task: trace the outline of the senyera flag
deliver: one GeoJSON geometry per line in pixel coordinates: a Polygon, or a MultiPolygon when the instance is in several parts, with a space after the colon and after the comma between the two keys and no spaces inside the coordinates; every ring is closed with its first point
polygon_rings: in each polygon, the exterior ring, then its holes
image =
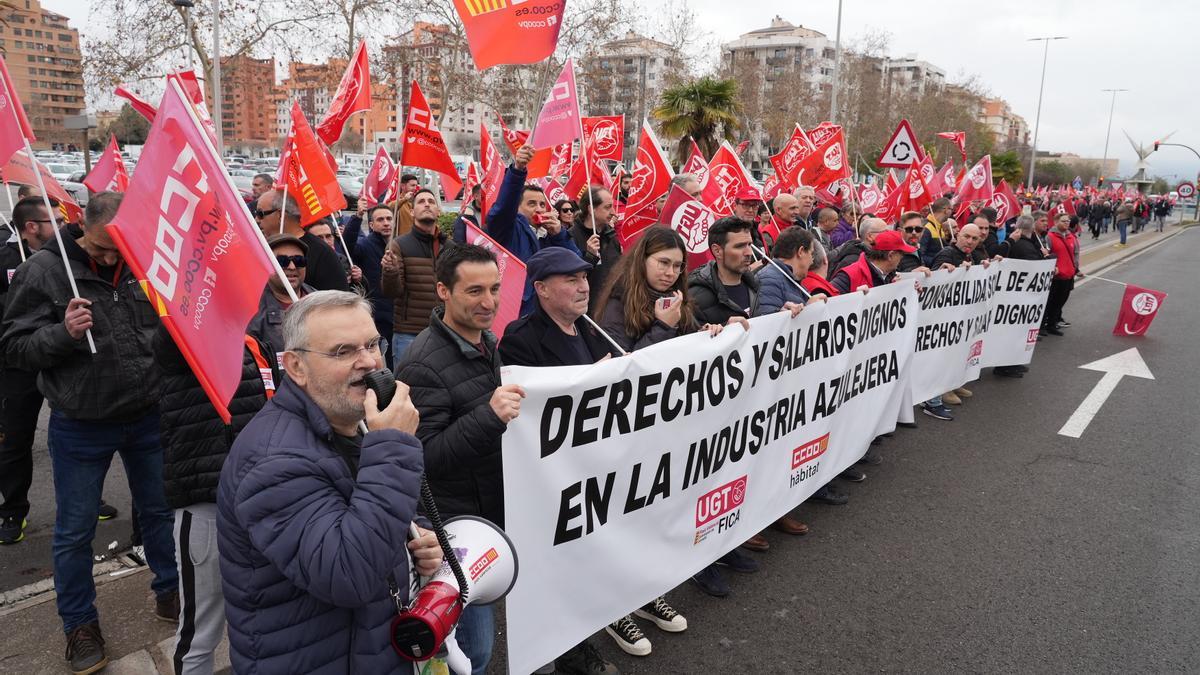
{"type": "Polygon", "coordinates": [[[1164,292],[1148,289],[1128,284],[1125,289],[1118,315],[1117,322],[1113,331],[1113,335],[1144,335],[1168,295],[1164,292]]]}
{"type": "Polygon", "coordinates": [[[336,171],[300,108],[299,102],[294,102],[291,113],[292,125],[290,149],[281,166],[289,193],[297,202],[300,209],[301,225],[306,226],[331,214],[335,214],[346,208],[347,203],[336,176],[336,171]]]}
{"type": "Polygon", "coordinates": [[[541,109],[528,142],[536,148],[547,148],[570,143],[579,138],[582,132],[582,123],[575,79],[573,60],[568,58],[541,109]]]}
{"type": "Polygon", "coordinates": [[[35,136],[16,92],[4,59],[0,56],[0,118],[0,163],[5,163],[18,151],[24,149],[28,141],[36,140],[35,136]]]}
{"type": "Polygon", "coordinates": [[[259,299],[269,274],[280,272],[246,206],[232,185],[200,119],[177,82],[169,82],[129,187],[108,232],[147,293],[171,335],[223,421],[230,423],[229,403],[241,379],[245,327],[258,308],[259,299]]]}
{"type": "Polygon", "coordinates": [[[708,243],[708,233],[718,215],[709,207],[691,196],[678,185],[673,185],[660,215],[659,223],[674,230],[682,239],[688,252],[687,266],[689,270],[702,266],[713,259],[708,243]]]}
{"type": "Polygon", "coordinates": [[[396,179],[399,168],[393,162],[385,149],[382,145],[377,151],[373,163],[360,191],[359,199],[370,205],[378,204],[384,201],[388,191],[396,179]]]}
{"type": "Polygon", "coordinates": [[[430,107],[418,83],[413,80],[411,88],[408,117],[405,124],[402,139],[401,164],[429,169],[440,173],[453,175],[457,179],[458,173],[447,149],[442,135],[437,126],[430,107]]]}
{"type": "Polygon", "coordinates": [[[316,130],[319,137],[328,145],[332,146],[337,142],[343,132],[344,126],[349,117],[355,113],[370,109],[371,105],[369,62],[365,42],[360,42],[341,80],[328,110],[317,126],[316,130]]]}
{"type": "Polygon", "coordinates": [[[503,64],[517,65],[537,63],[550,57],[556,49],[566,0],[455,0],[454,5],[463,23],[473,60],[479,70],[503,64]]]}
{"type": "Polygon", "coordinates": [[[527,276],[526,265],[469,221],[465,221],[467,242],[489,249],[496,255],[500,278],[500,297],[491,331],[498,337],[503,337],[507,325],[519,317],[527,276]]]}
{"type": "Polygon", "coordinates": [[[27,152],[23,149],[13,154],[0,172],[0,177],[5,182],[24,185],[37,186],[39,173],[48,196],[58,201],[61,213],[68,222],[81,222],[83,210],[75,201],[71,194],[64,189],[44,164],[36,160],[32,160],[27,152]]]}
{"type": "Polygon", "coordinates": [[[618,224],[617,232],[623,247],[627,249],[644,229],[654,224],[659,219],[655,201],[668,192],[674,173],[653,131],[648,123],[644,122],[642,129],[622,220],[618,224]]]}
{"type": "Polygon", "coordinates": [[[101,192],[106,191],[125,192],[129,183],[129,176],[114,135],[110,135],[110,142],[90,173],[84,178],[83,183],[91,192],[101,192]]]}

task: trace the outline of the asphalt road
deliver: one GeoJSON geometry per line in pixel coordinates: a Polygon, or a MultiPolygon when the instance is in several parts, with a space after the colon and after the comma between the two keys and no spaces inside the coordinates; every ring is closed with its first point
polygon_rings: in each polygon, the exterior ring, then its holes
{"type": "MultiPolygon", "coordinates": [[[[1193,261],[1200,256],[1200,230],[1190,230],[1102,274],[1109,279],[1134,282],[1171,294],[1146,338],[1111,336],[1122,287],[1093,279],[1076,289],[1064,313],[1073,324],[1065,338],[1047,337],[1037,348],[1031,372],[1022,381],[983,376],[953,423],[919,416],[917,430],[900,429],[880,447],[886,463],[867,469],[868,481],[847,487],[853,497],[847,507],[804,505],[795,513],[814,530],[802,538],[767,532],[773,550],[755,555],[764,567],[758,575],[732,575],[734,595],[722,600],[709,598],[687,583],[667,595],[690,622],[686,633],[667,636],[643,621],[655,653],[639,660],[625,655],[603,633],[592,639],[625,673],[794,672],[1200,672],[1200,461],[1194,452],[1200,431],[1195,374],[1200,368],[1194,328],[1200,325],[1193,261]],[[1136,345],[1156,380],[1125,378],[1081,438],[1073,440],[1056,432],[1102,376],[1079,366],[1136,345]]],[[[49,577],[54,498],[42,418],[36,453],[28,542],[0,549],[0,591],[49,577]]],[[[98,525],[97,553],[129,536],[129,500],[120,463],[115,461],[105,488],[106,499],[123,511],[118,519],[98,525]]],[[[492,672],[504,672],[504,637],[499,638],[492,672]]]]}
{"type": "Polygon", "coordinates": [[[1123,287],[1093,280],[1077,289],[1064,310],[1072,325],[1065,337],[1048,337],[1038,346],[1030,374],[1018,381],[986,375],[969,387],[975,394],[949,423],[918,415],[918,430],[901,429],[881,446],[885,464],[866,468],[867,481],[847,487],[853,497],[847,506],[804,505],[795,513],[813,529],[801,538],[768,531],[772,550],[756,556],[764,568],[756,575],[730,575],[735,593],[722,600],[709,598],[687,583],[667,595],[689,621],[688,631],[670,636],[641,621],[654,649],[648,658],[627,657],[602,633],[592,639],[624,673],[813,672],[1163,673],[1200,671],[1200,476],[1197,373],[1200,363],[1195,330],[1200,323],[1193,261],[1200,255],[1200,231],[1192,229],[1102,275],[1170,293],[1146,338],[1111,336],[1123,287]],[[1077,366],[1137,346],[1156,380],[1125,378],[1079,440],[1057,435],[1057,431],[1102,376],[1077,366]]]}

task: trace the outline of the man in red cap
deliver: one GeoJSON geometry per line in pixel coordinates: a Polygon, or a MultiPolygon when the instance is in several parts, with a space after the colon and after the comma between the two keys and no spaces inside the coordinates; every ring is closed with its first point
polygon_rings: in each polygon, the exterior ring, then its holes
{"type": "Polygon", "coordinates": [[[752,238],[752,243],[760,250],[766,250],[763,238],[758,226],[758,220],[757,216],[758,210],[763,204],[760,193],[757,189],[746,185],[736,193],[732,212],[733,216],[746,221],[752,224],[750,231],[752,238]]]}
{"type": "Polygon", "coordinates": [[[876,238],[873,248],[863,253],[857,261],[838,270],[830,280],[830,284],[841,294],[857,289],[862,286],[875,287],[892,281],[904,253],[912,253],[917,249],[905,243],[900,232],[892,229],[879,234],[876,238]]]}

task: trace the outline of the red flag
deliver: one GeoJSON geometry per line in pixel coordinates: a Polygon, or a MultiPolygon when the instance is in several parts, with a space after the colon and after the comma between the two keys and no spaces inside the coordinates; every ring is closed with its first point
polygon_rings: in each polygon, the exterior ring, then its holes
{"type": "Polygon", "coordinates": [[[884,193],[889,194],[896,189],[900,182],[896,178],[894,173],[890,168],[888,169],[884,188],[884,193]]]}
{"type": "MultiPolygon", "coordinates": [[[[550,170],[553,149],[547,148],[536,150],[527,167],[527,178],[531,179],[548,175],[550,170]]],[[[526,131],[509,129],[505,124],[502,117],[497,113],[502,135],[510,153],[515,154],[528,140],[530,134],[526,131]]]]}
{"type": "Polygon", "coordinates": [[[569,174],[573,165],[573,146],[569,143],[551,147],[551,160],[549,170],[547,175],[552,178],[557,178],[569,174]]]}
{"type": "Polygon", "coordinates": [[[905,180],[900,187],[901,193],[900,202],[902,210],[909,211],[919,211],[933,202],[934,200],[921,173],[921,165],[920,161],[914,161],[912,167],[908,170],[905,180]]]}
{"type": "Polygon", "coordinates": [[[470,201],[472,192],[479,184],[480,178],[480,170],[475,162],[470,162],[467,167],[463,188],[462,200],[464,203],[470,201]]]}
{"type": "Polygon", "coordinates": [[[1144,335],[1167,296],[1167,293],[1127,284],[1120,306],[1116,324],[1113,330],[1113,335],[1144,335]]]}
{"type": "Polygon", "coordinates": [[[527,0],[523,2],[509,2],[505,0],[454,0],[455,7],[463,23],[472,56],[477,68],[482,70],[501,64],[533,64],[544,60],[552,55],[556,47],[565,4],[562,0],[527,0]]]}
{"type": "Polygon", "coordinates": [[[549,203],[554,204],[561,200],[569,198],[560,182],[549,177],[532,180],[531,182],[541,187],[549,203]]]}
{"type": "Polygon", "coordinates": [[[540,111],[529,141],[536,148],[545,148],[570,143],[580,136],[582,131],[580,110],[576,87],[573,60],[568,58],[540,111]]]}
{"type": "Polygon", "coordinates": [[[617,116],[583,117],[583,131],[588,144],[586,154],[594,163],[598,160],[610,160],[621,161],[624,140],[624,115],[617,116]]]}
{"type": "MultiPolygon", "coordinates": [[[[906,178],[887,192],[876,208],[876,216],[890,224],[896,222],[904,211],[904,205],[906,204],[909,191],[907,173],[906,178]]],[[[868,211],[864,207],[864,212],[868,211]]]]}
{"type": "Polygon", "coordinates": [[[429,106],[417,82],[413,81],[410,97],[409,112],[402,137],[401,165],[421,167],[445,174],[457,175],[457,170],[445,145],[442,135],[437,127],[429,106]]]}
{"type": "Polygon", "coordinates": [[[527,276],[526,265],[473,224],[465,221],[467,243],[481,246],[490,250],[496,255],[500,278],[500,296],[491,330],[498,337],[502,337],[507,326],[519,317],[527,276]]]}
{"type": "Polygon", "coordinates": [[[67,192],[42,163],[35,160],[31,161],[29,155],[22,149],[13,154],[0,173],[0,177],[6,182],[34,186],[38,184],[38,173],[40,175],[48,196],[60,202],[60,209],[68,222],[81,222],[83,212],[71,195],[67,192]]]}
{"type": "Polygon", "coordinates": [[[816,149],[811,140],[801,127],[797,124],[792,134],[784,144],[779,153],[771,157],[770,161],[775,170],[782,189],[794,189],[799,187],[797,175],[803,161],[813,153],[816,149]]]}
{"type": "Polygon", "coordinates": [[[838,179],[826,187],[819,187],[813,189],[819,203],[841,210],[847,204],[847,200],[855,201],[854,189],[850,179],[838,179]]]}
{"type": "Polygon", "coordinates": [[[959,149],[963,162],[965,163],[967,159],[965,148],[965,141],[966,133],[963,131],[952,131],[950,132],[938,132],[936,135],[941,138],[951,140],[959,149]]]}
{"type": "Polygon", "coordinates": [[[169,83],[125,198],[108,230],[122,255],[143,285],[167,328],[220,416],[229,424],[230,416],[227,406],[241,380],[245,326],[258,309],[259,298],[269,275],[278,269],[237,191],[233,188],[203,126],[178,85],[169,83]]]}
{"type": "Polygon", "coordinates": [[[862,212],[866,214],[876,213],[876,209],[880,207],[884,201],[885,195],[876,183],[870,185],[860,185],[858,197],[862,212]]]}
{"type": "Polygon", "coordinates": [[[27,118],[10,76],[4,59],[0,56],[0,117],[0,162],[7,162],[19,150],[24,149],[27,141],[34,141],[36,138],[27,118]],[[4,112],[4,108],[9,108],[9,112],[4,112]]]}
{"type": "Polygon", "coordinates": [[[828,139],[838,132],[842,131],[842,126],[826,121],[811,129],[808,133],[809,138],[814,147],[822,147],[828,139]]]}
{"type": "Polygon", "coordinates": [[[662,210],[659,223],[672,229],[683,239],[688,253],[688,269],[694,269],[713,259],[708,244],[708,231],[717,218],[716,214],[704,204],[693,198],[678,185],[673,185],[662,210]]]}
{"type": "Polygon", "coordinates": [[[329,162],[325,152],[300,108],[299,101],[293,103],[291,114],[292,126],[291,149],[281,163],[289,193],[297,202],[300,208],[302,227],[346,208],[347,203],[336,177],[336,169],[329,162]]]}
{"type": "Polygon", "coordinates": [[[985,155],[965,175],[956,195],[956,200],[961,204],[968,204],[975,200],[991,201],[993,194],[992,173],[990,155],[985,155]]]}
{"type": "Polygon", "coordinates": [[[1004,223],[1008,220],[1017,216],[1020,212],[1020,204],[1016,196],[1005,180],[1003,178],[998,185],[994,189],[991,201],[991,206],[997,210],[997,223],[1004,223]]]}
{"type": "Polygon", "coordinates": [[[440,174],[440,181],[445,200],[452,200],[456,199],[462,189],[463,184],[457,171],[452,174],[444,173],[440,174]]]}
{"type": "Polygon", "coordinates": [[[563,187],[563,191],[569,200],[577,201],[583,197],[584,189],[589,185],[589,169],[581,157],[576,157],[572,163],[567,173],[567,181],[563,187]]]}
{"type": "Polygon", "coordinates": [[[723,197],[723,191],[720,185],[715,181],[711,180],[711,169],[693,138],[691,142],[691,151],[688,159],[681,169],[681,173],[693,174],[700,183],[702,188],[701,201],[711,207],[721,201],[723,197]]]}
{"type": "Polygon", "coordinates": [[[1061,201],[1051,209],[1049,214],[1051,221],[1055,220],[1062,215],[1075,216],[1075,209],[1070,199],[1066,199],[1061,201]]]}
{"type": "Polygon", "coordinates": [[[721,145],[709,163],[708,183],[720,189],[715,202],[711,202],[707,205],[720,217],[731,215],[738,193],[747,188],[757,188],[757,186],[729,143],[725,141],[721,145]]]}
{"type": "Polygon", "coordinates": [[[762,196],[763,200],[769,203],[773,199],[784,191],[784,185],[778,178],[777,174],[770,174],[764,181],[762,196]]]}
{"type": "Polygon", "coordinates": [[[480,126],[480,142],[481,174],[480,179],[482,202],[480,214],[480,224],[483,224],[488,209],[495,203],[502,183],[504,171],[503,162],[497,150],[485,125],[481,121],[480,126]]]}
{"type": "Polygon", "coordinates": [[[622,245],[626,249],[635,240],[640,232],[657,221],[656,199],[667,193],[674,173],[662,150],[654,133],[648,124],[644,123],[641,132],[637,154],[631,177],[628,198],[624,212],[624,219],[619,223],[618,232],[622,245]]]}
{"type": "MultiPolygon", "coordinates": [[[[840,127],[830,134],[822,134],[824,142],[817,145],[816,150],[803,159],[796,168],[796,179],[799,185],[818,187],[826,187],[837,180],[850,177],[850,171],[843,133],[840,127]]],[[[816,143],[816,136],[810,135],[816,143]]]]}
{"type": "Polygon", "coordinates": [[[114,135],[110,135],[110,142],[89,174],[84,178],[83,183],[91,192],[101,192],[106,191],[125,192],[129,183],[129,177],[114,135]]]}
{"type": "Polygon", "coordinates": [[[930,188],[933,193],[939,195],[955,191],[958,183],[956,179],[954,167],[952,162],[948,161],[934,176],[930,183],[930,188]]]}
{"type": "Polygon", "coordinates": [[[333,146],[342,134],[345,124],[349,117],[355,113],[370,109],[371,105],[369,62],[365,42],[360,42],[352,59],[340,82],[329,108],[317,127],[317,135],[328,145],[333,146]]]}
{"type": "Polygon", "coordinates": [[[173,80],[178,81],[185,95],[192,105],[194,111],[215,147],[217,143],[217,134],[215,126],[209,114],[205,101],[204,92],[196,74],[193,70],[173,72],[167,75],[168,83],[173,80]]]}
{"type": "Polygon", "coordinates": [[[359,199],[370,205],[383,203],[387,194],[397,177],[396,175],[399,169],[392,161],[385,148],[381,146],[378,149],[371,168],[360,191],[359,199]]]}
{"type": "Polygon", "coordinates": [[[748,147],[750,143],[749,139],[739,142],[735,149],[735,154],[740,157],[745,151],[748,147]]]}
{"type": "Polygon", "coordinates": [[[122,85],[118,85],[113,93],[128,100],[131,107],[149,121],[153,123],[157,110],[155,106],[127,89],[122,85]]]}

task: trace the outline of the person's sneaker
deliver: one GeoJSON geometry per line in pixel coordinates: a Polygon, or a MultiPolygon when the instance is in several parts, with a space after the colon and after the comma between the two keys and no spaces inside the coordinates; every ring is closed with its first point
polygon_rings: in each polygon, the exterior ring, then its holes
{"type": "Polygon", "coordinates": [[[940,420],[951,421],[955,418],[952,413],[945,405],[935,406],[926,403],[922,405],[922,410],[925,414],[940,420]]]}
{"type": "Polygon", "coordinates": [[[1046,333],[1056,336],[1064,336],[1064,333],[1056,327],[1049,327],[1046,329],[1046,333]]]}
{"type": "Polygon", "coordinates": [[[965,388],[961,387],[955,389],[953,393],[962,398],[969,398],[973,396],[972,392],[965,388]]]}
{"type": "Polygon", "coordinates": [[[102,669],[109,663],[104,651],[104,641],[97,621],[77,627],[67,637],[66,658],[74,675],[89,675],[102,669]]]}
{"type": "Polygon", "coordinates": [[[714,565],[709,565],[693,576],[692,581],[705,593],[711,596],[721,598],[728,596],[731,591],[730,587],[719,569],[714,565]]]}
{"type": "Polygon", "coordinates": [[[14,516],[11,516],[0,519],[0,544],[14,544],[22,541],[24,537],[23,530],[27,525],[27,521],[24,517],[14,516]]]}
{"type": "Polygon", "coordinates": [[[944,393],[941,397],[943,404],[960,405],[962,404],[962,401],[953,391],[944,393]]]}
{"type": "Polygon", "coordinates": [[[864,472],[851,466],[842,471],[837,478],[851,482],[863,482],[867,476],[864,472]]]}
{"type": "Polygon", "coordinates": [[[717,559],[716,564],[727,567],[736,572],[747,574],[758,572],[760,568],[759,564],[754,558],[743,553],[736,548],[717,559]]]}
{"type": "Polygon", "coordinates": [[[1070,327],[1072,324],[1068,321],[1062,318],[1059,322],[1059,327],[1070,327]]]}
{"type": "Polygon", "coordinates": [[[837,491],[832,488],[827,484],[816,491],[810,496],[809,500],[823,503],[829,505],[845,505],[848,501],[848,495],[837,491]]]}
{"type": "Polygon", "coordinates": [[[550,667],[557,666],[557,672],[572,675],[619,675],[620,671],[615,665],[604,660],[595,646],[586,640],[558,658],[550,667]]]}
{"type": "Polygon", "coordinates": [[[171,623],[178,623],[180,614],[180,603],[178,591],[172,591],[156,598],[155,607],[155,616],[157,619],[171,623]]]}
{"type": "Polygon", "coordinates": [[[1028,366],[1024,365],[1017,365],[1012,367],[1016,369],[1023,373],[1028,372],[1030,370],[1028,366]]]}
{"type": "Polygon", "coordinates": [[[98,520],[103,521],[115,518],[120,512],[114,507],[101,500],[98,512],[98,520]]]}
{"type": "Polygon", "coordinates": [[[883,462],[882,455],[877,450],[869,449],[856,463],[861,465],[870,466],[875,466],[880,464],[883,462]]]}
{"type": "Polygon", "coordinates": [[[605,632],[609,634],[620,648],[628,654],[635,656],[646,656],[650,654],[652,649],[651,643],[631,617],[628,615],[605,627],[605,632]]]}
{"type": "Polygon", "coordinates": [[[633,612],[635,616],[653,621],[658,628],[667,632],[682,632],[687,629],[687,620],[669,605],[664,597],[660,597],[633,612]]]}

